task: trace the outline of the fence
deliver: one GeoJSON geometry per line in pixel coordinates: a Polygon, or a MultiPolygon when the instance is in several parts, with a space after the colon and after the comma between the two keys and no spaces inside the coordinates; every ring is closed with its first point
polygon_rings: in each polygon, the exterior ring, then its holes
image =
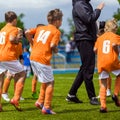
{"type": "Polygon", "coordinates": [[[72,53],[71,51],[71,55],[70,60],[71,58],[70,62],[67,62],[66,59],[65,47],[63,46],[59,46],[59,52],[57,54],[53,54],[53,56],[51,62],[53,69],[54,73],[61,73],[62,71],[62,73],[77,72],[79,68],[81,63],[79,54],[76,48],[72,53]]]}

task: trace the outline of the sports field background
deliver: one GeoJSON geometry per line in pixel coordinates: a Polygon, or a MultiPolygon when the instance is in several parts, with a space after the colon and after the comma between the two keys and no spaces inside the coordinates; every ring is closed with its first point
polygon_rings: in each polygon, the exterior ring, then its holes
{"type": "MultiPolygon", "coordinates": [[[[99,105],[90,105],[89,100],[87,96],[84,84],[83,83],[81,87],[78,91],[78,92],[77,96],[84,102],[81,104],[70,103],[65,100],[65,99],[73,81],[76,75],[76,73],[72,74],[72,73],[67,74],[55,74],[55,86],[53,99],[52,106],[53,110],[58,114],[54,115],[42,115],[40,111],[34,105],[34,104],[36,100],[32,98],[31,94],[31,85],[32,75],[31,77],[26,79],[24,91],[22,96],[26,99],[25,100],[20,102],[23,110],[24,111],[20,112],[16,111],[14,107],[10,104],[2,100],[4,112],[1,112],[0,115],[0,120],[119,120],[120,118],[120,108],[116,107],[113,102],[110,96],[107,99],[108,113],[103,114],[98,112],[100,107],[99,105]]],[[[95,73],[94,77],[94,81],[96,92],[97,96],[99,92],[98,76],[99,75],[95,73]]],[[[9,90],[9,94],[11,98],[13,95],[13,81],[12,79],[11,84],[9,90]]],[[[37,89],[39,93],[39,89],[40,83],[38,83],[37,88],[37,89]]],[[[112,81],[112,88],[113,90],[114,81],[113,79],[112,81]]],[[[114,80],[114,77],[112,77],[113,78],[114,80]]]]}

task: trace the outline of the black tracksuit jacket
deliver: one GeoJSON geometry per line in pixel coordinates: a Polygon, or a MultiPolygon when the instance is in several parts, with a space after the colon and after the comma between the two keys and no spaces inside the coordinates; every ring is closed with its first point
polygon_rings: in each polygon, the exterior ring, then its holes
{"type": "Polygon", "coordinates": [[[96,21],[100,15],[101,11],[102,10],[96,9],[93,11],[93,9],[90,3],[88,2],[91,0],[72,0],[73,8],[72,12],[73,16],[74,23],[76,27],[76,30],[74,36],[76,41],[83,40],[97,41],[96,40],[96,21]]]}

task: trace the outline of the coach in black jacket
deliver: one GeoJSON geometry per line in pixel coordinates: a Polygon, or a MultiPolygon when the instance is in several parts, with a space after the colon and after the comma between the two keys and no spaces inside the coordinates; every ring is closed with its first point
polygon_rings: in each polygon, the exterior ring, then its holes
{"type": "Polygon", "coordinates": [[[95,91],[92,79],[93,79],[94,70],[95,66],[95,54],[93,50],[94,44],[96,40],[97,37],[96,36],[97,32],[96,27],[96,21],[100,15],[101,11],[104,6],[104,3],[101,3],[93,12],[93,9],[90,3],[88,2],[91,0],[72,0],[73,6],[72,15],[73,13],[73,18],[76,30],[74,36],[74,40],[75,38],[77,48],[80,54],[81,59],[82,63],[82,64],[80,67],[80,69],[74,81],[67,97],[66,98],[67,101],[71,101],[77,103],[82,103],[82,101],[77,98],[76,94],[78,89],[81,85],[84,80],[85,84],[85,85],[89,99],[90,99],[90,103],[95,105],[100,103],[98,101],[96,98],[95,91]]]}

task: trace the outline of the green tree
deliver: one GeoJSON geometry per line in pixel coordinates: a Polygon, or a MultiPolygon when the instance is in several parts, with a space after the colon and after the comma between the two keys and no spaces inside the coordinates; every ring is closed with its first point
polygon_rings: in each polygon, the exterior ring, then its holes
{"type": "MultiPolygon", "coordinates": [[[[120,36],[120,7],[119,9],[118,7],[117,12],[115,12],[113,16],[118,22],[119,27],[118,28],[117,34],[119,34],[120,36]]],[[[119,6],[120,4],[120,0],[118,0],[119,6]]]]}
{"type": "Polygon", "coordinates": [[[75,30],[75,28],[74,24],[73,19],[69,18],[67,19],[69,27],[69,32],[65,34],[67,37],[69,41],[72,36],[73,38],[73,34],[75,30]]]}

